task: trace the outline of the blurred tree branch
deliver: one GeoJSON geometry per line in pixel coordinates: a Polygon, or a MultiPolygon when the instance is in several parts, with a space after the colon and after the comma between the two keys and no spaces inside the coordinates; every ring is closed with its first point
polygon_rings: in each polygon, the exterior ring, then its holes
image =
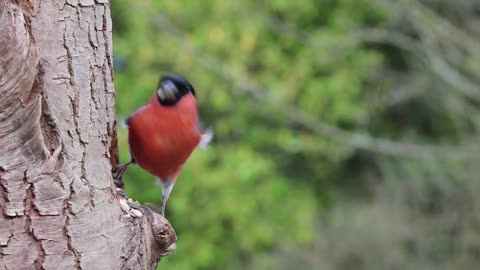
{"type": "MultiPolygon", "coordinates": [[[[364,131],[347,131],[322,121],[316,117],[302,111],[295,106],[278,101],[273,95],[268,94],[273,92],[256,84],[240,73],[234,71],[214,56],[198,50],[188,36],[172,23],[172,21],[164,14],[152,15],[155,24],[163,31],[169,35],[186,49],[194,52],[195,60],[201,65],[214,72],[224,80],[232,83],[237,94],[246,95],[269,106],[278,113],[285,115],[286,119],[299,123],[312,131],[333,141],[339,144],[348,146],[354,149],[362,149],[387,155],[408,157],[422,159],[466,159],[478,156],[479,146],[473,142],[466,142],[462,145],[438,145],[420,144],[398,141],[394,141],[384,138],[373,137],[364,131]]],[[[405,48],[412,46],[411,45],[410,39],[401,35],[396,35],[392,38],[405,48]]],[[[385,32],[375,31],[376,37],[380,32],[385,38],[385,32]]],[[[274,28],[278,31],[283,28],[274,28]]]]}

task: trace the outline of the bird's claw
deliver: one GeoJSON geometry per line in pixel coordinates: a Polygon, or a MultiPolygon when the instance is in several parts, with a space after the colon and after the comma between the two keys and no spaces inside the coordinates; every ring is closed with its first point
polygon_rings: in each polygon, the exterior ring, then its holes
{"type": "Polygon", "coordinates": [[[119,178],[115,178],[115,175],[114,178],[114,183],[116,187],[121,189],[122,187],[123,189],[124,185],[123,179],[119,178]]]}
{"type": "Polygon", "coordinates": [[[127,196],[126,193],[123,189],[119,188],[117,188],[116,191],[117,194],[124,198],[128,197],[127,196]]]}
{"type": "Polygon", "coordinates": [[[129,164],[131,164],[131,162],[128,163],[117,165],[112,174],[113,174],[114,183],[118,188],[122,188],[124,187],[123,176],[124,173],[129,164]]]}

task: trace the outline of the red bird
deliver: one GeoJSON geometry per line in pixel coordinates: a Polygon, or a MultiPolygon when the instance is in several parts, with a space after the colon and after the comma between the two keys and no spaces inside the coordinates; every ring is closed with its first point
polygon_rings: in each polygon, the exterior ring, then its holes
{"type": "Polygon", "coordinates": [[[135,163],[159,179],[163,190],[161,212],[165,216],[165,206],[178,176],[184,164],[197,146],[206,146],[213,137],[213,133],[209,130],[203,132],[200,128],[194,87],[186,80],[176,75],[168,75],[161,78],[157,91],[148,104],[142,107],[132,114],[126,121],[128,129],[128,142],[132,161],[118,166],[115,177],[117,186],[123,186],[122,175],[128,165],[135,163]]]}

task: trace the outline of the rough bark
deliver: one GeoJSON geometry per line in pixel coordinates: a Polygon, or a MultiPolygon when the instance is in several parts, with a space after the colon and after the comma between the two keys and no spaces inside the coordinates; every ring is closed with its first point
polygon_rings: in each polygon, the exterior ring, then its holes
{"type": "Polygon", "coordinates": [[[111,22],[108,0],[34,0],[26,1],[0,0],[0,228],[0,269],[154,269],[160,258],[173,248],[176,238],[173,229],[163,217],[146,209],[142,218],[128,217],[121,209],[113,183],[111,170],[118,162],[114,106],[115,96],[113,82],[111,22]]]}

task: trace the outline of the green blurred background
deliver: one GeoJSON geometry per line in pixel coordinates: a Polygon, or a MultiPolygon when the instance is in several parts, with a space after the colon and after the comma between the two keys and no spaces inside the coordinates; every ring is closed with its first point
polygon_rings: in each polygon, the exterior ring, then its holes
{"type": "MultiPolygon", "coordinates": [[[[196,88],[202,120],[215,129],[215,138],[207,151],[196,150],[182,172],[167,207],[167,215],[179,235],[176,251],[161,262],[160,269],[436,269],[478,269],[480,254],[479,144],[480,114],[480,0],[353,0],[195,1],[111,0],[113,21],[115,73],[118,118],[123,119],[151,98],[161,73],[172,72],[185,76],[196,88]]],[[[160,202],[161,190],[152,177],[137,167],[131,167],[125,175],[127,194],[142,202],[160,202]]],[[[119,129],[122,162],[128,160],[127,131],[119,129]]]]}

